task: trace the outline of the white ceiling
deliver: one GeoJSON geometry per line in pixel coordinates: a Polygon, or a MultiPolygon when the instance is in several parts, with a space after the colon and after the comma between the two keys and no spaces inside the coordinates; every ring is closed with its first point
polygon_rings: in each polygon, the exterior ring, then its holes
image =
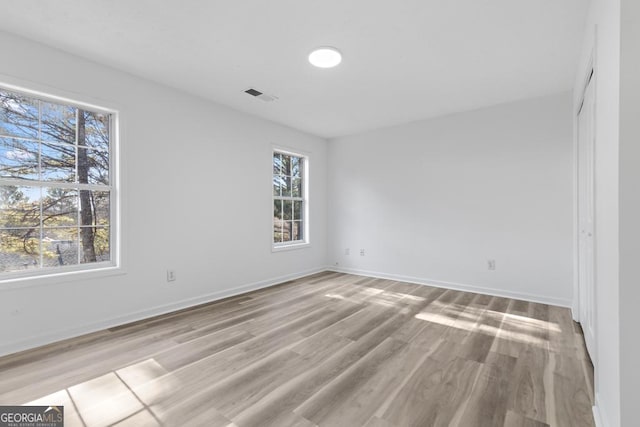
{"type": "Polygon", "coordinates": [[[205,97],[228,106],[324,137],[334,137],[480,107],[568,90],[572,87],[588,0],[204,0],[2,0],[0,7],[0,29],[205,97]],[[307,62],[307,55],[314,46],[332,45],[343,51],[343,63],[335,69],[316,69],[307,62]],[[250,86],[280,98],[268,104],[243,93],[250,86]]]}

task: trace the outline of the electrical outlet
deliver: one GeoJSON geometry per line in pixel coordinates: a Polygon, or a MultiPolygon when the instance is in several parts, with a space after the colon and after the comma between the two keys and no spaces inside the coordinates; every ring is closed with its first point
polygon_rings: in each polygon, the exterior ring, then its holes
{"type": "Polygon", "coordinates": [[[346,256],[350,255],[350,248],[345,248],[345,255],[348,255],[346,256]]]}
{"type": "Polygon", "coordinates": [[[167,282],[172,282],[176,280],[176,274],[175,270],[167,270],[167,282]]]}
{"type": "Polygon", "coordinates": [[[488,270],[495,270],[496,268],[495,260],[491,259],[489,259],[487,263],[488,265],[488,270]]]}
{"type": "Polygon", "coordinates": [[[360,256],[365,256],[365,249],[360,249],[360,256]]]}

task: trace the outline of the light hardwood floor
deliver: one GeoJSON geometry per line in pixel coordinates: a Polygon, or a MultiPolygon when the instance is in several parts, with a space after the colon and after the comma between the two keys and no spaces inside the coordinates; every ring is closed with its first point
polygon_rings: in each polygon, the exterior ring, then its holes
{"type": "Polygon", "coordinates": [[[65,405],[66,426],[301,426],[531,426],[592,426],[592,369],[585,351],[582,335],[566,308],[366,277],[326,272],[239,296],[0,358],[0,404],[22,404],[65,405]]]}

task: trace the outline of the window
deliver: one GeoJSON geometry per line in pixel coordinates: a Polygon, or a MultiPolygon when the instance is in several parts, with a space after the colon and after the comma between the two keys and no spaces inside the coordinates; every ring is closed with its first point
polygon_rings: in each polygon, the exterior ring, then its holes
{"type": "Polygon", "coordinates": [[[42,275],[60,271],[93,269],[113,265],[114,227],[112,216],[114,210],[113,139],[114,113],[38,97],[0,88],[0,279],[22,276],[42,275]]]}
{"type": "Polygon", "coordinates": [[[280,247],[303,243],[307,243],[307,217],[306,213],[307,205],[306,175],[307,163],[307,157],[296,154],[278,151],[274,151],[273,156],[273,241],[274,247],[280,247]]]}

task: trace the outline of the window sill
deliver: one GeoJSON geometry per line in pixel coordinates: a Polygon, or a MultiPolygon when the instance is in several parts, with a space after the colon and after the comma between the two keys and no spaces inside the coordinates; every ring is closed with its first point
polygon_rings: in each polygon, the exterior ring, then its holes
{"type": "Polygon", "coordinates": [[[311,244],[307,242],[302,242],[304,243],[295,243],[284,245],[280,245],[276,246],[272,245],[272,253],[287,251],[309,248],[311,244]]]}
{"type": "Polygon", "coordinates": [[[28,288],[29,287],[48,286],[62,283],[66,283],[84,280],[92,280],[101,278],[127,274],[123,267],[107,265],[99,268],[83,270],[76,270],[60,272],[54,272],[47,274],[28,276],[15,276],[0,280],[0,291],[4,290],[28,288]]]}

